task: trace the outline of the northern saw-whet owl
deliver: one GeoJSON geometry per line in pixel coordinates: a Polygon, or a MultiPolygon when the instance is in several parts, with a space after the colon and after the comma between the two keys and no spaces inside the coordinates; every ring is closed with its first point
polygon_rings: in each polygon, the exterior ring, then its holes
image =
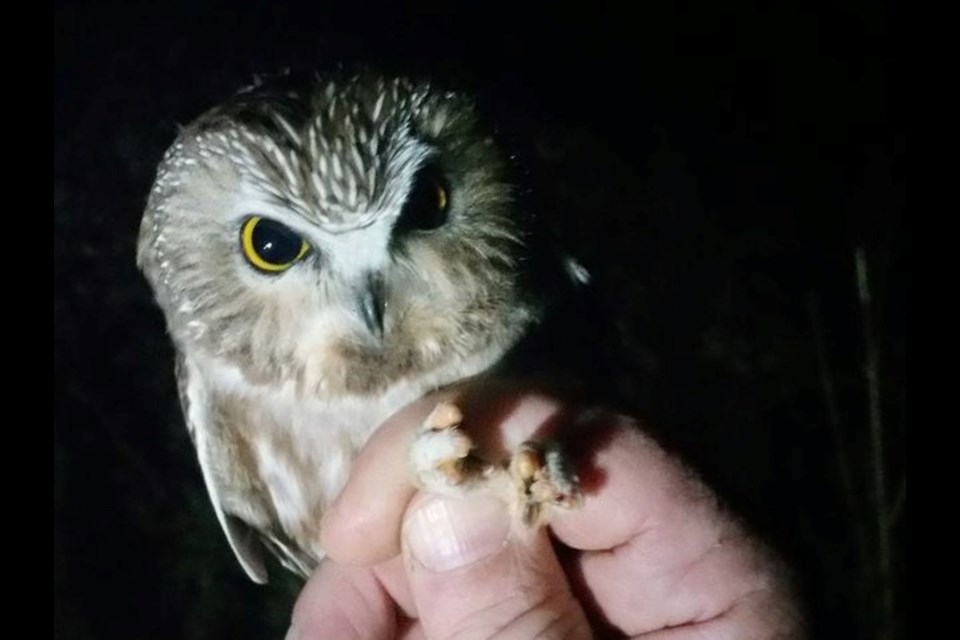
{"type": "MultiPolygon", "coordinates": [[[[551,304],[572,281],[574,267],[551,249],[520,202],[509,156],[466,96],[411,80],[363,75],[341,80],[281,81],[244,90],[184,128],[161,162],[142,222],[137,258],[164,313],[178,355],[176,369],[184,414],[216,514],[241,565],[253,581],[267,581],[258,539],[291,570],[306,576],[324,556],[319,539],[320,517],[346,480],[352,459],[378,425],[400,407],[436,389],[491,369],[550,313],[551,304]]],[[[503,464],[474,464],[471,441],[457,429],[461,417],[455,406],[441,405],[411,443],[410,461],[415,478],[428,489],[457,489],[467,472],[510,479],[524,522],[535,523],[542,504],[574,505],[580,496],[576,481],[556,449],[529,444],[503,464]]]]}

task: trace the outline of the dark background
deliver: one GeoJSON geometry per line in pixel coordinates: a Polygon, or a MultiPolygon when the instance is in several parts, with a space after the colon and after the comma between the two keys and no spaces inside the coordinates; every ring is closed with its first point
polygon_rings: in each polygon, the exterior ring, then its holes
{"type": "Polygon", "coordinates": [[[276,570],[267,589],[249,584],[230,554],[210,509],[176,403],[171,352],[161,316],[133,263],[137,228],[156,164],[181,125],[262,73],[368,63],[382,69],[430,77],[475,92],[527,151],[533,183],[551,208],[557,235],[591,267],[616,329],[583,339],[613,344],[626,358],[617,384],[636,406],[795,567],[816,637],[899,637],[905,635],[906,513],[904,178],[901,171],[906,139],[894,97],[899,80],[894,14],[881,2],[766,5],[735,0],[617,11],[589,2],[564,11],[484,4],[475,8],[358,2],[252,9],[240,3],[130,6],[54,5],[54,637],[77,638],[281,637],[297,584],[276,570]],[[873,302],[858,303],[854,253],[862,247],[873,302]],[[866,371],[876,372],[878,401],[870,414],[866,371]],[[877,508],[877,477],[887,496],[877,508]]]}

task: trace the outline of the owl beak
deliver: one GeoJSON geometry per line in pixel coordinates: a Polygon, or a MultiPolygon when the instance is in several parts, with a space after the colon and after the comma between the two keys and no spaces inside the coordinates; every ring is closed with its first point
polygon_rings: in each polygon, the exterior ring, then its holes
{"type": "Polygon", "coordinates": [[[369,333],[379,341],[383,338],[384,320],[386,301],[382,276],[376,275],[369,275],[365,280],[360,292],[358,303],[360,315],[369,333]]]}

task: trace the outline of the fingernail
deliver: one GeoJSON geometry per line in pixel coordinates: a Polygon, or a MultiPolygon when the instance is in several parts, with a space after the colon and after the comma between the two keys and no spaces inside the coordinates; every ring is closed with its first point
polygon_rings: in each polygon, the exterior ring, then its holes
{"type": "Polygon", "coordinates": [[[461,568],[486,558],[503,548],[508,534],[509,522],[504,505],[501,501],[490,498],[472,496],[466,499],[457,499],[440,496],[432,496],[413,508],[407,515],[403,528],[403,536],[406,548],[416,561],[430,571],[443,572],[461,568]]]}

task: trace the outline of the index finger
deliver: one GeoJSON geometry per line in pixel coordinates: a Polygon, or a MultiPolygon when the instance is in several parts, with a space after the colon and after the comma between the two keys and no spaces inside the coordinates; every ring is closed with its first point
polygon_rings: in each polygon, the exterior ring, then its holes
{"type": "Polygon", "coordinates": [[[568,574],[591,616],[632,637],[662,630],[666,637],[795,637],[801,626],[786,572],[778,558],[722,507],[715,493],[689,468],[626,418],[606,415],[591,425],[585,424],[580,435],[590,434],[602,444],[593,448],[586,470],[597,479],[585,489],[586,497],[581,509],[564,513],[551,521],[552,531],[560,542],[581,552],[572,555],[567,565],[568,574]]]}

